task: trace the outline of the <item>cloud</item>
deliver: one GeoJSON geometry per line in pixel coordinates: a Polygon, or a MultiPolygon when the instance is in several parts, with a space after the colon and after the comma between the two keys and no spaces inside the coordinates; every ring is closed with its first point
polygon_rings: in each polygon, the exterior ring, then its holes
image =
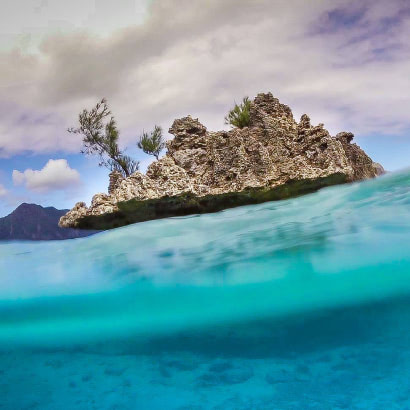
{"type": "Polygon", "coordinates": [[[67,160],[63,159],[54,160],[50,159],[44,167],[40,170],[36,170],[28,169],[23,172],[14,169],[12,175],[14,185],[23,185],[28,189],[33,191],[42,192],[61,190],[66,190],[74,186],[78,186],[80,182],[80,175],[77,170],[70,168],[67,160]]]}
{"type": "Polygon", "coordinates": [[[0,198],[6,196],[8,192],[5,187],[1,184],[0,185],[0,198]]]}
{"type": "Polygon", "coordinates": [[[124,144],[135,144],[138,133],[157,124],[167,129],[174,119],[191,113],[212,129],[223,127],[223,118],[235,99],[239,100],[245,95],[253,96],[262,91],[271,91],[294,110],[297,117],[306,111],[315,123],[322,122],[334,133],[343,130],[350,130],[361,135],[382,134],[402,134],[410,128],[408,109],[410,101],[410,42],[409,4],[402,0],[364,0],[358,3],[352,0],[319,0],[312,2],[300,0],[154,0],[145,23],[119,30],[112,35],[104,38],[87,31],[51,35],[43,41],[36,53],[18,50],[0,53],[0,156],[4,157],[23,152],[79,152],[82,137],[65,133],[67,127],[76,125],[78,112],[85,107],[91,107],[103,96],[107,97],[122,132],[124,144]]]}

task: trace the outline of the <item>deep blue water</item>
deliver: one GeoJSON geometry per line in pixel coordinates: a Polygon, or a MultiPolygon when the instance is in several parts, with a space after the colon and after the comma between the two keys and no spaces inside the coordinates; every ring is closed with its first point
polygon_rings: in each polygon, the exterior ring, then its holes
{"type": "Polygon", "coordinates": [[[161,220],[138,224],[83,239],[40,243],[14,242],[0,244],[0,409],[382,409],[410,409],[410,171],[405,171],[362,183],[329,188],[314,194],[290,200],[234,209],[214,214],[161,220]]]}

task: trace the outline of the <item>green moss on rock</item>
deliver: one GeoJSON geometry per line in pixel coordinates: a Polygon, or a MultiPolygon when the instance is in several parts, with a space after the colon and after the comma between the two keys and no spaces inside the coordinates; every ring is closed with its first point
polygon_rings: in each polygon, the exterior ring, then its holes
{"type": "Polygon", "coordinates": [[[226,209],[235,207],[285,199],[313,192],[321,188],[346,182],[346,175],[339,173],[324,178],[301,180],[292,180],[287,183],[272,189],[264,188],[257,188],[247,189],[243,191],[198,197],[190,193],[182,194],[177,196],[146,200],[131,200],[118,203],[119,211],[96,216],[87,216],[78,220],[78,228],[104,230],[116,228],[134,223],[163,218],[216,212],[226,209]]]}

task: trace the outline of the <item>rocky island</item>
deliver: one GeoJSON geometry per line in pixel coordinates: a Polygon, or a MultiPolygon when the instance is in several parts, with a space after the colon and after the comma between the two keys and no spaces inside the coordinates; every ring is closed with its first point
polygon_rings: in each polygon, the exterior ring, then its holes
{"type": "Polygon", "coordinates": [[[81,202],[60,219],[59,226],[86,229],[107,229],[143,221],[159,218],[217,211],[231,207],[287,198],[311,192],[327,186],[372,178],[384,173],[383,167],[374,161],[357,145],[352,142],[354,135],[349,132],[342,132],[332,137],[322,124],[312,126],[309,118],[305,113],[297,123],[289,107],[279,102],[271,93],[258,95],[250,104],[250,115],[249,126],[228,131],[210,132],[197,120],[189,116],[175,120],[169,131],[175,138],[167,142],[167,155],[149,165],[146,175],[136,171],[128,177],[124,177],[117,171],[111,172],[108,193],[94,195],[90,208],[81,202]]]}

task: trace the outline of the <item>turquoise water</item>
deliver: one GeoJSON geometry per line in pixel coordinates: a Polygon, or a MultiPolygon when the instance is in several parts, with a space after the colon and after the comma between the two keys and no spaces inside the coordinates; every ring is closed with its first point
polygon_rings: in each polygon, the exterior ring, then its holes
{"type": "Polygon", "coordinates": [[[410,170],[366,182],[326,189],[314,194],[290,200],[234,209],[214,214],[160,220],[137,224],[83,239],[41,243],[13,242],[0,244],[0,409],[388,409],[410,409],[410,170]]]}

